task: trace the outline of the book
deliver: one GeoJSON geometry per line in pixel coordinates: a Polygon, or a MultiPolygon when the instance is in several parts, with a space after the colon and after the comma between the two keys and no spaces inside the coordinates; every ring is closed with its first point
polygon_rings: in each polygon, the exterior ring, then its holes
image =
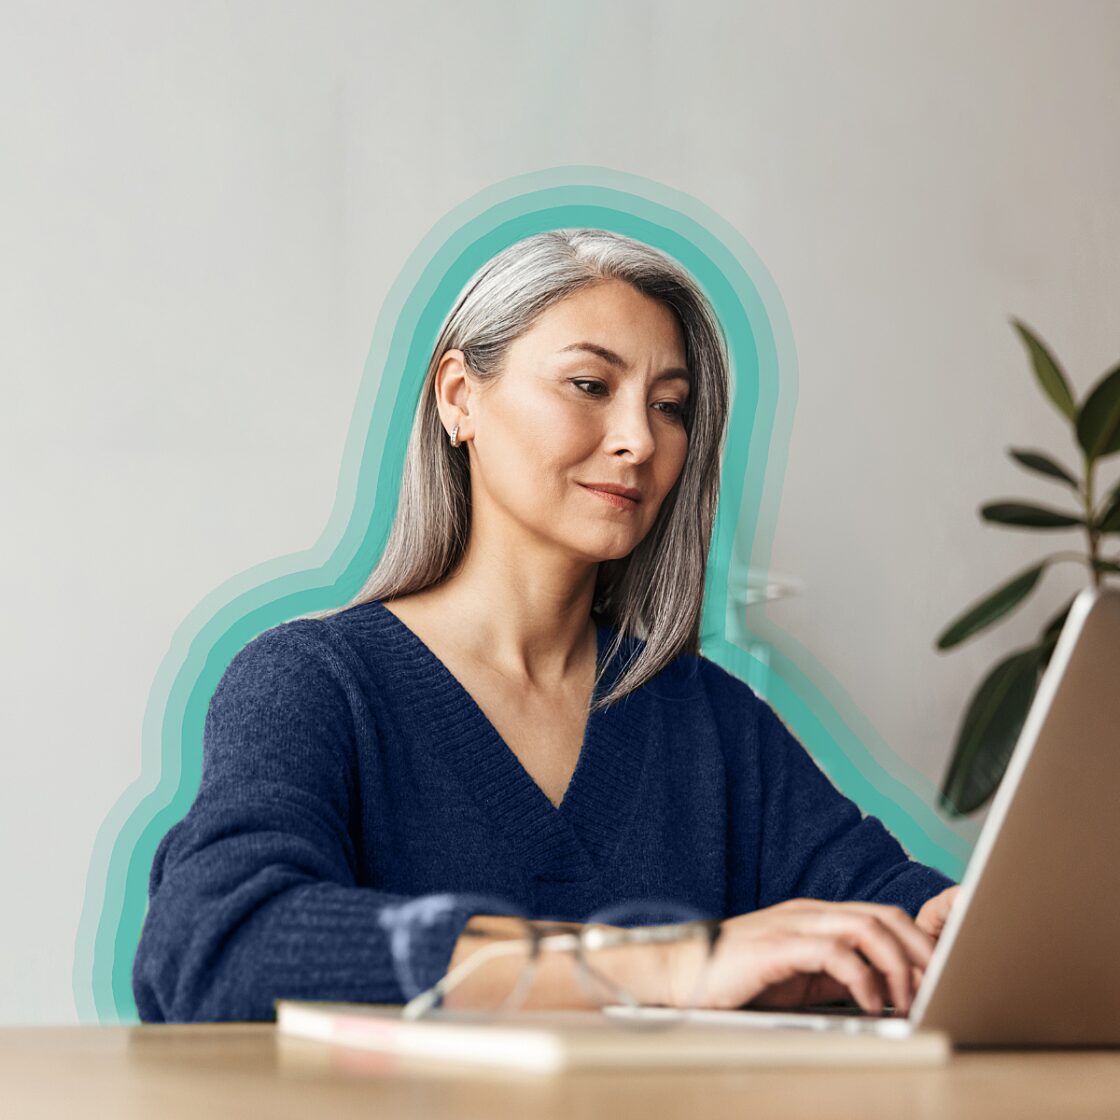
{"type": "Polygon", "coordinates": [[[517,1011],[499,1015],[461,1010],[435,1009],[417,1021],[400,1018],[401,1006],[280,999],[275,1001],[278,1035],[318,1040],[331,1047],[366,1050],[383,1056],[378,1069],[432,1062],[544,1073],[593,1068],[707,1068],[719,1066],[878,1066],[895,1067],[940,1065],[947,1061],[952,1049],[944,1032],[920,1029],[904,1037],[882,1037],[868,1033],[763,1027],[767,1011],[705,1021],[623,1023],[598,1011],[564,1010],[517,1011]]]}

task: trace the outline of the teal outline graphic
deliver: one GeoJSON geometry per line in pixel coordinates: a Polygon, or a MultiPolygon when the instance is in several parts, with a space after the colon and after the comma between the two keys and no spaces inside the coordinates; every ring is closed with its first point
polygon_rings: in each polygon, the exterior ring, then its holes
{"type": "Polygon", "coordinates": [[[914,857],[959,880],[978,830],[970,821],[951,825],[934,810],[936,792],[928,780],[891,751],[829,673],[781,630],[760,619],[751,632],[728,588],[741,585],[748,563],[761,570],[768,565],[797,392],[797,361],[788,317],[770,274],[742,236],[705,204],[650,179],[603,167],[571,165],[516,176],[482,190],[439,221],[411,255],[380,311],[347,437],[334,509],[320,539],[311,549],[262,563],[225,582],[198,604],[178,628],[154,679],[143,720],[141,772],[106,816],[93,844],[71,978],[80,1023],[136,1023],[138,1018],[131,988],[132,962],[146,910],[149,867],[160,838],[190,809],[200,782],[202,729],[210,698],[231,657],[256,635],[286,620],[345,602],[357,593],[382,550],[395,512],[404,455],[424,371],[444,317],[472,273],[503,247],[543,229],[604,227],[652,244],[679,260],[704,288],[725,328],[732,360],[733,398],[702,619],[703,654],[745,680],[759,664],[745,649],[759,636],[772,647],[768,701],[842,791],[883,822],[914,857]]]}

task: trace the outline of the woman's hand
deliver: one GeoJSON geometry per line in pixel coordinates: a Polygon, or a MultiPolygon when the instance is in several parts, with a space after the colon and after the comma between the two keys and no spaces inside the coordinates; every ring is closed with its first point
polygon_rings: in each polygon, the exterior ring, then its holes
{"type": "Polygon", "coordinates": [[[953,885],[927,900],[920,909],[915,919],[915,924],[936,942],[939,938],[951,908],[960,890],[960,885],[953,885]]]}
{"type": "MultiPolygon", "coordinates": [[[[708,969],[700,1006],[711,1008],[790,1008],[852,997],[866,1012],[880,1014],[888,995],[897,1013],[907,1014],[933,950],[933,938],[900,908],[881,904],[795,899],[725,920],[708,969]]],[[[695,945],[681,943],[670,947],[668,958],[668,1005],[683,1006],[690,1002],[683,976],[695,977],[695,945]]],[[[941,913],[935,906],[929,913],[941,913]]]]}

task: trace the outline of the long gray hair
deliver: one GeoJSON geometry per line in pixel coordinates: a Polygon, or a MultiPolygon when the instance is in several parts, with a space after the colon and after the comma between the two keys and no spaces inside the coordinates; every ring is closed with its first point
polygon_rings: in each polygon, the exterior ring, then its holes
{"type": "Polygon", "coordinates": [[[376,599],[391,599],[428,589],[453,573],[463,554],[471,527],[470,469],[466,445],[451,447],[436,407],[435,374],[445,351],[457,347],[480,380],[499,377],[508,347],[548,308],[583,288],[608,280],[621,280],[673,310],[682,328],[691,385],[682,419],[689,439],[684,465],[646,537],[625,557],[599,563],[592,612],[617,631],[598,668],[596,687],[628,637],[640,639],[610,691],[591,706],[589,715],[639,688],[681,653],[699,654],[699,633],[707,558],[718,499],[722,451],[729,401],[729,365],[723,332],[709,302],[691,276],[670,257],[641,242],[603,229],[543,231],[511,245],[487,262],[466,285],[444,323],[430,359],[406,453],[398,507],[384,552],[362,589],[348,605],[316,614],[323,618],[376,599]]]}

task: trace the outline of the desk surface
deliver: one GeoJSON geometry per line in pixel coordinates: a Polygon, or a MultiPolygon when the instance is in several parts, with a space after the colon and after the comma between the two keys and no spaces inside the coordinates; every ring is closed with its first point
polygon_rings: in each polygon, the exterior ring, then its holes
{"type": "Polygon", "coordinates": [[[329,1048],[316,1042],[277,1036],[273,1024],[203,1024],[129,1027],[0,1027],[0,1082],[5,1114],[19,1118],[105,1116],[120,1120],[232,1115],[294,1118],[378,1116],[378,1120],[532,1117],[536,1120],[582,1120],[603,1115],[619,1120],[677,1117],[698,1120],[751,1116],[806,1118],[858,1116],[863,1120],[1002,1118],[1120,1117],[1120,1050],[1074,1051],[964,1051],[955,1053],[946,1067],[908,1070],[797,1070],[717,1069],[701,1072],[585,1072],[548,1077],[456,1071],[443,1067],[404,1072],[379,1069],[376,1055],[329,1048]]]}

